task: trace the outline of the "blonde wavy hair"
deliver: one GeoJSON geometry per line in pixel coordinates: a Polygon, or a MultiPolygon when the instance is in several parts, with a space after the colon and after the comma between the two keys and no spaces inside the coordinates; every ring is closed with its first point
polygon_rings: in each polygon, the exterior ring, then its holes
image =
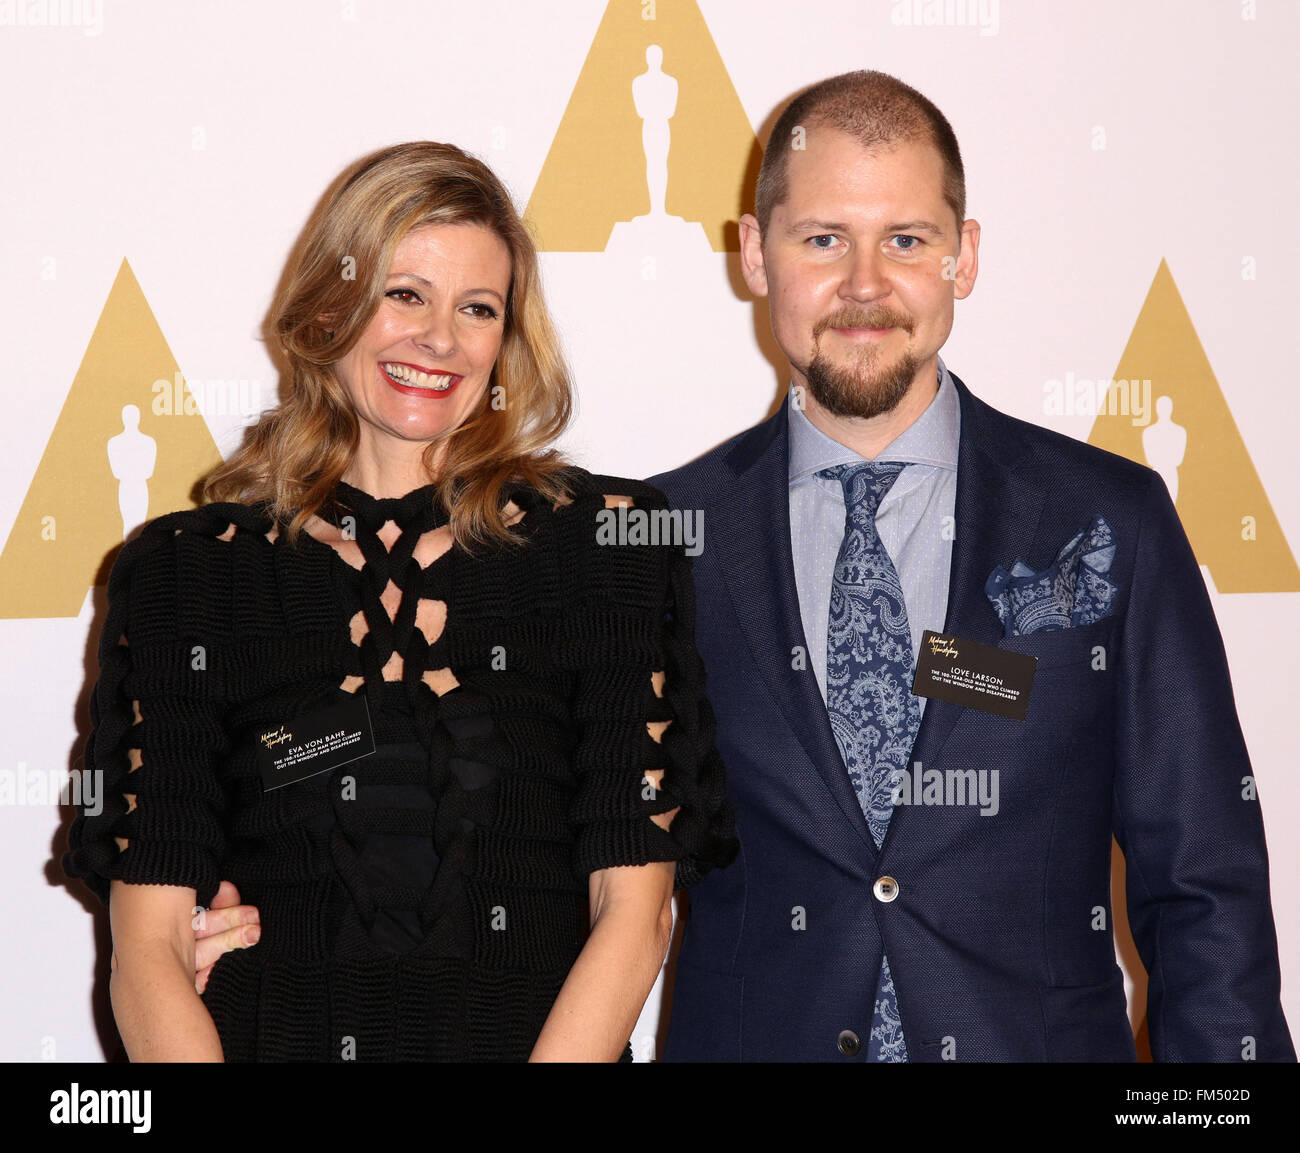
{"type": "Polygon", "coordinates": [[[204,501],[265,502],[292,540],[326,503],[352,460],[359,438],[359,421],[333,365],[354,346],[379,308],[396,247],[409,232],[424,225],[479,224],[491,229],[511,251],[512,271],[500,351],[481,401],[459,426],[425,448],[424,464],[459,545],[520,542],[503,519],[503,485],[527,483],[554,503],[569,496],[563,473],[568,463],[550,446],[566,427],[572,412],[571,380],[542,296],[536,248],[502,184],[485,164],[448,143],[413,142],[382,149],[355,162],[334,181],[316,207],[290,255],[264,328],[269,342],[283,354],[282,403],[262,415],[237,452],[202,482],[204,501]],[[432,469],[433,456],[443,444],[446,450],[436,477],[432,469]],[[491,405],[495,395],[506,397],[504,407],[491,405]]]}

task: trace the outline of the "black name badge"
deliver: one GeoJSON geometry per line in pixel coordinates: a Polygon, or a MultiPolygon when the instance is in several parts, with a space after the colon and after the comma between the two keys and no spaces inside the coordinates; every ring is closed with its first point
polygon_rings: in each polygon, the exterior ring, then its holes
{"type": "Polygon", "coordinates": [[[365,696],[344,694],[349,699],[297,717],[281,725],[264,729],[257,733],[257,756],[265,792],[329,771],[376,751],[365,696]]]}
{"type": "Polygon", "coordinates": [[[927,630],[923,635],[912,692],[917,695],[929,697],[1023,721],[1026,715],[1037,661],[1037,657],[927,630]]]}

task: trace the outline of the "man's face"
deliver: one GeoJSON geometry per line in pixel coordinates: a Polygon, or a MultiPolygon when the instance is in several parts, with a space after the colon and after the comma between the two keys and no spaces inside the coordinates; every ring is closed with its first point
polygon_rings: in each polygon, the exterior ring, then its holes
{"type": "Polygon", "coordinates": [[[937,150],[929,142],[901,142],[870,151],[839,130],[817,126],[808,131],[805,149],[790,151],[786,200],[773,208],[766,232],[760,236],[756,219],[748,215],[741,220],[742,264],[749,287],[758,295],[768,295],[774,336],[792,364],[795,385],[803,385],[814,403],[836,416],[870,418],[892,411],[918,381],[924,389],[937,379],[937,354],[951,332],[954,300],[970,294],[977,270],[978,223],[966,221],[961,234],[943,195],[943,163],[937,150]]]}

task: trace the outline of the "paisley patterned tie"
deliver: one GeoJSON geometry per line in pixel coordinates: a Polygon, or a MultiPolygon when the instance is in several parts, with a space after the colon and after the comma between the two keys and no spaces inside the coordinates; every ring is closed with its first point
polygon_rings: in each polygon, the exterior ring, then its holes
{"type": "MultiPolygon", "coordinates": [[[[904,463],[864,463],[826,469],[817,475],[841,482],[845,498],[846,528],[833,573],[827,649],[826,700],[833,732],[877,848],[881,847],[892,811],[891,794],[911,755],[921,719],[920,701],[911,691],[914,667],[911,634],[900,580],[875,528],[877,507],[904,467],[904,463]]],[[[867,1055],[870,1061],[899,1062],[908,1060],[888,958],[883,956],[867,1055]]]]}

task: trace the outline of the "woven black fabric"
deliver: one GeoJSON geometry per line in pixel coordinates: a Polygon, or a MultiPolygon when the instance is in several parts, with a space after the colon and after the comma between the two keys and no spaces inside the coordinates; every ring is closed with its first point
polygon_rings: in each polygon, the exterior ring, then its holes
{"type": "Polygon", "coordinates": [[[332,546],[305,533],[291,546],[260,507],[224,503],[161,517],[123,549],[111,576],[86,764],[104,776],[102,813],[77,817],[63,865],[107,902],[110,881],[190,886],[205,907],[226,877],[261,911],[262,941],[218,960],[204,996],[229,1060],[506,1060],[526,1058],[587,933],[586,880],[594,869],[675,860],[679,886],[732,859],[736,846],[693,629],[694,610],[689,563],[680,544],[598,544],[596,522],[607,493],[627,495],[639,509],[667,509],[663,496],[647,484],[572,470],[573,502],[554,508],[530,488],[506,491],[524,515],[511,531],[528,539],[522,547],[450,548],[422,568],[415,550],[448,522],[428,485],[399,499],[378,500],[343,484],[326,514],[360,550],[356,568],[332,546]],[[264,793],[256,762],[256,734],[341,699],[345,689],[366,693],[377,749],[373,757],[264,793]],[[401,532],[389,550],[377,533],[391,519],[401,532]],[[647,789],[643,773],[665,769],[659,790],[647,789]],[[668,832],[649,818],[678,808],[668,832]],[[651,688],[656,669],[667,675],[662,699],[651,688]],[[658,743],[645,725],[671,720],[658,743]]]}

